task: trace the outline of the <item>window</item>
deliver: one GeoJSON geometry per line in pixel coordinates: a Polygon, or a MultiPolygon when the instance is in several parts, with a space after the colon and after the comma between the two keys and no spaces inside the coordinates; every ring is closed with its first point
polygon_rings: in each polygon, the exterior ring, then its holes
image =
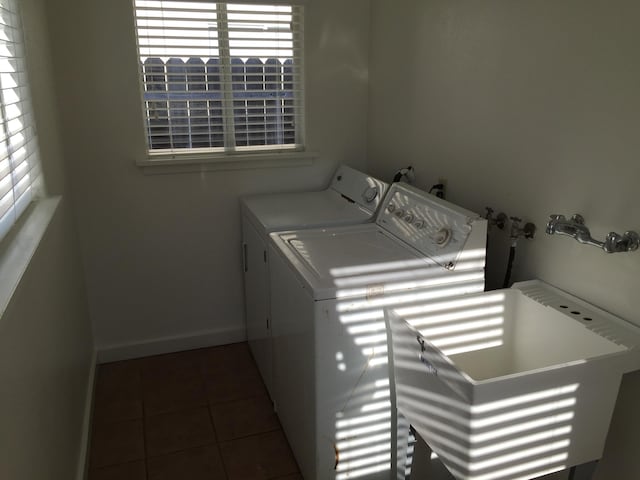
{"type": "Polygon", "coordinates": [[[303,149],[302,40],[302,6],[282,4],[224,3],[151,0],[135,0],[135,10],[144,111],[148,146],[151,155],[208,152],[228,153],[303,149]]]}
{"type": "Polygon", "coordinates": [[[13,224],[42,189],[37,142],[27,82],[21,24],[18,9],[18,2],[14,0],[0,0],[0,239],[4,237],[13,224]]]}

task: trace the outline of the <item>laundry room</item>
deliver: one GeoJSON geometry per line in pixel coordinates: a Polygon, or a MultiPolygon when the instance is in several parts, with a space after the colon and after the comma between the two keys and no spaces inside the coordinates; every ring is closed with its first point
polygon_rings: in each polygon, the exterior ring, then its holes
{"type": "MultiPolygon", "coordinates": [[[[136,27],[134,0],[19,0],[1,4],[3,26],[15,15],[24,30],[24,53],[46,194],[29,207],[0,241],[0,382],[5,388],[0,396],[0,477],[13,480],[111,478],[91,471],[91,417],[98,365],[239,344],[247,341],[242,212],[242,197],[327,190],[342,165],[390,185],[397,171],[412,166],[410,192],[439,188],[445,200],[480,217],[505,215],[505,228],[488,221],[484,288],[491,291],[519,282],[537,279],[640,328],[636,280],[640,275],[640,252],[606,252],[610,235],[640,231],[640,207],[636,199],[639,162],[640,65],[638,59],[640,5],[630,0],[597,1],[411,0],[243,0],[237,5],[293,5],[293,49],[303,60],[300,70],[283,71],[283,85],[295,78],[295,137],[286,148],[201,148],[150,154],[149,124],[158,114],[144,104],[145,82],[157,71],[146,70],[136,27]],[[551,214],[580,220],[567,235],[546,233],[551,214]],[[535,234],[513,238],[514,218],[535,225],[535,234]],[[577,231],[587,231],[589,242],[579,241],[577,231]]],[[[592,479],[640,479],[638,451],[640,375],[635,372],[623,375],[603,453],[592,479]]],[[[144,470],[139,478],[169,478],[148,458],[144,409],[125,420],[140,438],[140,457],[130,456],[121,462],[144,470]]],[[[206,1],[179,2],[166,7],[171,14],[181,3],[205,11],[206,1]]],[[[215,18],[218,23],[235,4],[220,3],[215,18]]],[[[301,478],[293,471],[250,478],[301,478]]],[[[221,52],[228,32],[221,27],[218,38],[221,52]]],[[[233,112],[219,119],[226,125],[235,120],[233,112]]],[[[380,294],[375,288],[362,295],[367,298],[380,294]]],[[[382,205],[383,188],[375,207],[382,205]]]]}

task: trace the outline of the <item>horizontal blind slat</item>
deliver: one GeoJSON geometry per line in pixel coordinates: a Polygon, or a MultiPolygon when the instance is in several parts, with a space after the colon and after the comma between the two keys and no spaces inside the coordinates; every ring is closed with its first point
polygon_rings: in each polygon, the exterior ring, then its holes
{"type": "MultiPolygon", "coordinates": [[[[11,188],[4,196],[0,197],[0,219],[4,219],[4,218],[9,212],[13,210],[14,204],[14,198],[13,189],[11,188]]],[[[15,218],[11,219],[11,223],[15,222],[15,218]]]]}
{"type": "Polygon", "coordinates": [[[0,198],[4,198],[7,193],[12,190],[13,186],[11,174],[10,170],[7,169],[7,171],[3,172],[0,178],[0,198]]]}
{"type": "Polygon", "coordinates": [[[31,183],[25,181],[24,187],[15,198],[15,214],[17,218],[24,212],[30,203],[34,196],[33,189],[31,183]]]}

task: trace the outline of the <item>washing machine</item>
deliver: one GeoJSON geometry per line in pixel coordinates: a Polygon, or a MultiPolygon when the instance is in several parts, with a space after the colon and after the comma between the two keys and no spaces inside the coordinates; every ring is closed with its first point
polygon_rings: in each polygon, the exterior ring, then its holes
{"type": "Polygon", "coordinates": [[[271,297],[275,398],[279,418],[305,480],[341,480],[354,478],[388,480],[391,474],[392,414],[394,410],[390,396],[384,309],[422,301],[483,291],[486,248],[486,221],[476,214],[404,184],[392,184],[373,224],[271,233],[271,297]]]}
{"type": "Polygon", "coordinates": [[[310,228],[322,226],[356,224],[373,221],[375,214],[387,190],[389,184],[344,165],[336,170],[327,189],[315,192],[264,194],[248,196],[241,198],[243,257],[246,322],[248,342],[268,392],[273,400],[271,336],[271,322],[269,312],[269,267],[267,243],[271,232],[285,230],[310,228]]]}

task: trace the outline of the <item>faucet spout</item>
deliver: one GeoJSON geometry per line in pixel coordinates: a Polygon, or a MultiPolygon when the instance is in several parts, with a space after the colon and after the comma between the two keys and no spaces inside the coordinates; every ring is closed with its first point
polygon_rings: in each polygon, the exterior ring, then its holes
{"type": "Polygon", "coordinates": [[[587,243],[591,238],[590,232],[584,223],[584,218],[577,214],[571,217],[568,221],[564,215],[551,215],[545,231],[549,234],[556,234],[569,236],[576,239],[581,243],[587,243]]]}
{"type": "Polygon", "coordinates": [[[584,244],[589,245],[595,246],[599,248],[603,248],[605,243],[592,238],[588,229],[585,226],[583,230],[578,229],[573,237],[580,243],[584,244]]]}

